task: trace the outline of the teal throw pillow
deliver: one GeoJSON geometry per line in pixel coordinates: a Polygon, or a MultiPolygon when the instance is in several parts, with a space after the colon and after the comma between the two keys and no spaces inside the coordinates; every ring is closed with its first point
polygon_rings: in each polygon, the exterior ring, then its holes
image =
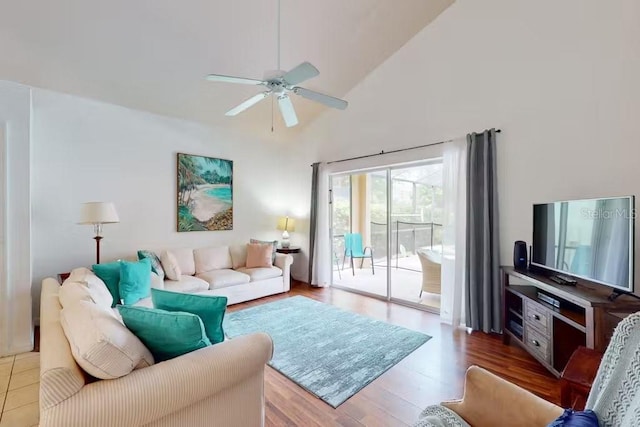
{"type": "Polygon", "coordinates": [[[113,307],[120,303],[121,299],[119,291],[120,273],[120,262],[119,261],[103,264],[95,264],[92,266],[92,270],[106,285],[113,298],[112,308],[113,307]]]}
{"type": "Polygon", "coordinates": [[[151,294],[154,307],[162,310],[187,312],[199,316],[204,325],[207,337],[214,344],[224,341],[224,333],[222,325],[227,305],[227,297],[206,295],[188,294],[155,289],[151,289],[151,294]]]}
{"type": "Polygon", "coordinates": [[[164,268],[163,270],[161,263],[159,258],[155,252],[147,250],[138,250],[137,253],[139,260],[145,259],[149,259],[151,263],[151,268],[153,272],[157,274],[160,278],[164,280],[165,276],[164,268]]]}
{"type": "Polygon", "coordinates": [[[183,312],[171,312],[159,309],[133,306],[118,306],[119,310],[126,327],[142,341],[152,354],[156,362],[168,360],[186,353],[212,345],[206,335],[202,321],[197,315],[183,312]]]}
{"type": "Polygon", "coordinates": [[[275,262],[277,248],[278,242],[277,240],[271,241],[267,241],[255,239],[250,239],[250,243],[271,244],[272,246],[272,264],[276,263],[275,262]]]}
{"type": "Polygon", "coordinates": [[[151,262],[147,257],[137,262],[120,261],[120,270],[119,293],[124,305],[129,305],[134,304],[140,300],[149,297],[151,286],[151,262]]]}

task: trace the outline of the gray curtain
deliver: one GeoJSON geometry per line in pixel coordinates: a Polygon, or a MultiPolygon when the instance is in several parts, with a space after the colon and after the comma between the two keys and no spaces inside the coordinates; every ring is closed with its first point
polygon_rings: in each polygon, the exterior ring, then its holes
{"type": "Polygon", "coordinates": [[[501,288],[499,266],[498,201],[496,177],[496,133],[494,128],[479,134],[474,133],[467,135],[467,195],[466,278],[466,325],[474,330],[481,330],[487,333],[501,331],[501,288]]]}
{"type": "Polygon", "coordinates": [[[318,178],[319,174],[319,167],[320,163],[314,163],[311,165],[312,169],[311,202],[310,213],[310,221],[309,252],[308,277],[308,284],[313,284],[313,272],[315,248],[317,233],[318,198],[318,190],[319,182],[318,178]]]}

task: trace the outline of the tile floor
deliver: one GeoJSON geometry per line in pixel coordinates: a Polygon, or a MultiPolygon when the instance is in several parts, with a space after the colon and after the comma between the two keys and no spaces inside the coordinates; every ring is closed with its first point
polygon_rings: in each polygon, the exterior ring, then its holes
{"type": "Polygon", "coordinates": [[[0,427],[26,427],[37,426],[39,421],[39,397],[40,353],[32,352],[0,358],[0,427]]]}

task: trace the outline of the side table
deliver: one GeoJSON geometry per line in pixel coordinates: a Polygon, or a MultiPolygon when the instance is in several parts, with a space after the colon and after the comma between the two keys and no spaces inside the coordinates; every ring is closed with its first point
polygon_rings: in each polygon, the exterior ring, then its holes
{"type": "Polygon", "coordinates": [[[564,408],[572,408],[576,410],[583,410],[586,403],[587,398],[596,375],[603,355],[594,350],[581,346],[574,351],[561,375],[560,381],[561,389],[561,406],[564,408]]]}
{"type": "Polygon", "coordinates": [[[291,246],[287,248],[284,248],[280,247],[276,248],[276,252],[284,254],[295,254],[300,253],[301,249],[301,247],[297,246],[291,246]]]}
{"type": "MultiPolygon", "coordinates": [[[[297,246],[291,246],[287,248],[277,247],[276,250],[277,253],[286,254],[297,254],[301,252],[301,247],[297,246]]],[[[291,273],[291,267],[290,269],[290,281],[293,277],[291,273]]]]}

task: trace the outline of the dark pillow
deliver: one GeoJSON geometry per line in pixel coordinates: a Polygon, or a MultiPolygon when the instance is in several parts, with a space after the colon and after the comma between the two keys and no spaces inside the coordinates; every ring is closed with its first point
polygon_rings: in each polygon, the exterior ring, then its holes
{"type": "Polygon", "coordinates": [[[563,414],[547,426],[550,427],[599,427],[599,422],[597,416],[592,410],[579,411],[575,411],[572,409],[565,409],[563,414]]]}

